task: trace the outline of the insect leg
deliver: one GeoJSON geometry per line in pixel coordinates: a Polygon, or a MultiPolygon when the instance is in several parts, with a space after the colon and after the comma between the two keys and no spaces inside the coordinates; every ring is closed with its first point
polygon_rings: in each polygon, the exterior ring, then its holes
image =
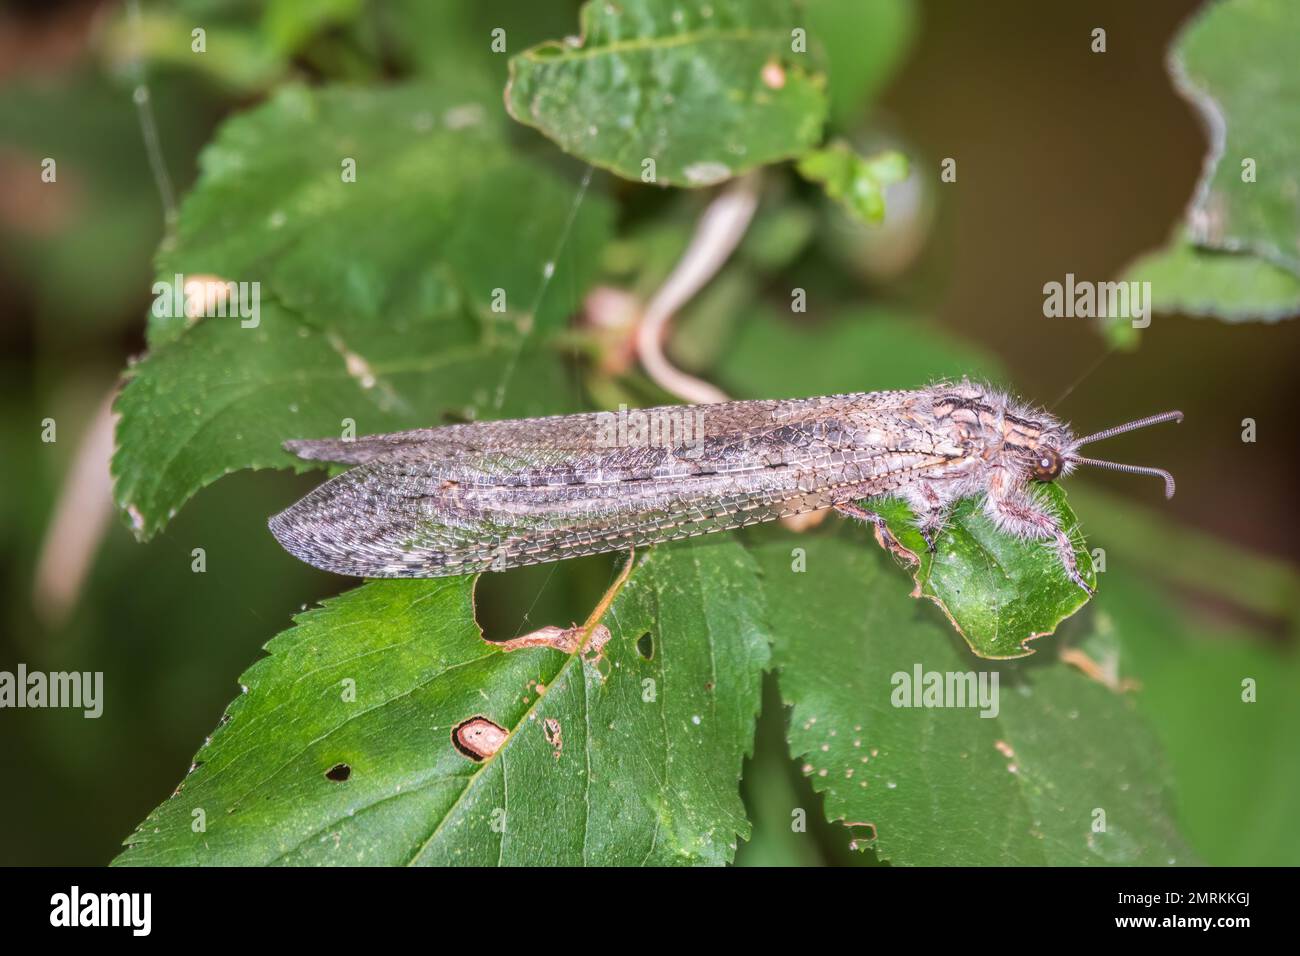
{"type": "Polygon", "coordinates": [[[925,481],[913,486],[905,496],[911,506],[918,516],[917,526],[926,543],[928,552],[935,553],[937,539],[947,521],[947,505],[937,490],[925,481]]]}
{"type": "Polygon", "coordinates": [[[875,528],[876,535],[881,546],[912,564],[918,563],[917,556],[900,543],[891,532],[885,519],[877,513],[861,507],[851,502],[844,502],[834,506],[834,510],[846,516],[872,524],[875,528]]]}
{"type": "Polygon", "coordinates": [[[990,494],[986,506],[988,513],[1000,529],[1023,538],[1052,540],[1060,560],[1068,577],[1091,597],[1096,590],[1087,583],[1079,572],[1072,541],[1069,536],[1054,518],[1034,505],[1027,497],[1013,494],[999,496],[990,494]]]}
{"type": "Polygon", "coordinates": [[[946,515],[943,509],[935,508],[923,514],[918,523],[919,530],[927,545],[927,550],[933,554],[936,550],[936,540],[946,521],[946,515]]]}

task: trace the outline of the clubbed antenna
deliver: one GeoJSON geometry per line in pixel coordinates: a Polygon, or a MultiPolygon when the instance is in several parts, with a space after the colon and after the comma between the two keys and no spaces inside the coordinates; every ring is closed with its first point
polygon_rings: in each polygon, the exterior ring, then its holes
{"type": "Polygon", "coordinates": [[[1154,467],[1131,465],[1083,457],[1072,453],[1077,449],[1087,444],[1153,425],[1171,421],[1180,423],[1184,417],[1181,411],[1169,411],[1116,426],[1085,437],[1074,443],[1070,452],[1064,456],[1069,461],[1079,465],[1093,466],[1124,473],[1148,475],[1164,479],[1166,499],[1172,498],[1175,492],[1175,482],[1173,477],[1168,471],[1154,467]]]}

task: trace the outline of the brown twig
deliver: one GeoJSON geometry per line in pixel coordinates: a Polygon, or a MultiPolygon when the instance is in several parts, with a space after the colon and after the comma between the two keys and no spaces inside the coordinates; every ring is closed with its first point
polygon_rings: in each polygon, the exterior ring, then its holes
{"type": "Polygon", "coordinates": [[[675,367],[665,355],[663,347],[672,317],[709,282],[738,246],[751,222],[759,197],[759,174],[752,172],[736,179],[710,203],[700,218],[693,236],[682,257],[643,311],[635,334],[636,350],[642,366],[653,381],[666,391],[690,403],[714,403],[728,401],[728,396],[714,385],[690,375],[675,367]]]}

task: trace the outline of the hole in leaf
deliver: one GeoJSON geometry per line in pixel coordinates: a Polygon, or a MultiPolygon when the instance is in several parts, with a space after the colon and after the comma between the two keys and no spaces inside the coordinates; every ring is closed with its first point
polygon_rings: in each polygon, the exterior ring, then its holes
{"type": "Polygon", "coordinates": [[[338,763],[325,772],[326,778],[332,781],[341,782],[348,780],[351,774],[351,767],[344,763],[338,763]]]}
{"type": "Polygon", "coordinates": [[[557,760],[561,757],[563,745],[562,732],[562,726],[559,720],[553,717],[547,717],[543,723],[543,729],[545,740],[553,749],[553,755],[557,760]]]}
{"type": "Polygon", "coordinates": [[[562,562],[523,567],[500,572],[485,572],[476,581],[474,593],[475,617],[486,640],[493,643],[509,641],[548,625],[564,626],[585,621],[626,559],[624,553],[583,557],[562,562]]]}
{"type": "Polygon", "coordinates": [[[652,660],[654,652],[654,645],[653,636],[649,630],[636,639],[636,648],[641,657],[646,660],[652,660]]]}
{"type": "Polygon", "coordinates": [[[455,748],[465,756],[476,762],[480,762],[496,753],[508,735],[506,729],[482,715],[477,715],[462,722],[454,727],[451,734],[451,740],[455,748]]]}

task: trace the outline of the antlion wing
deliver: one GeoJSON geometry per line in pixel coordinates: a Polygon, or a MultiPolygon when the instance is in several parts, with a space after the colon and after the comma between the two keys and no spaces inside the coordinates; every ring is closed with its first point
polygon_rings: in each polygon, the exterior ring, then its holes
{"type": "Polygon", "coordinates": [[[794,400],[740,401],[706,405],[676,405],[626,411],[571,414],[537,418],[452,425],[346,439],[290,440],[283,446],[301,459],[360,465],[398,450],[420,446],[431,460],[451,460],[510,449],[551,450],[559,454],[610,450],[608,428],[622,416],[629,423],[637,416],[646,421],[701,423],[705,437],[717,438],[770,430],[782,424],[804,424],[832,416],[850,406],[874,405],[896,407],[912,396],[907,391],[851,394],[794,400]]]}
{"type": "MultiPolygon", "coordinates": [[[[670,406],[627,413],[621,433],[618,416],[600,413],[453,426],[362,438],[352,442],[292,442],[287,446],[306,458],[359,463],[357,467],[327,482],[270,521],[271,530],[286,549],[309,564],[335,572],[366,577],[430,577],[512,567],[645,545],[736,527],[829,506],[854,496],[850,489],[872,481],[886,484],[900,465],[900,454],[863,438],[862,429],[847,422],[844,412],[867,401],[888,403],[905,392],[773,402],[736,402],[704,406],[670,406]],[[658,421],[660,444],[647,444],[634,428],[658,421]]],[[[914,452],[903,464],[920,465],[934,457],[914,452]]]]}

